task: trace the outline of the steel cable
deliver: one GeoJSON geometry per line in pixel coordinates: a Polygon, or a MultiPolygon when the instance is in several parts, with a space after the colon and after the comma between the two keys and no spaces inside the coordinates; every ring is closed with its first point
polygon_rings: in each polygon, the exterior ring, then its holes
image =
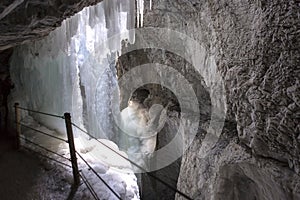
{"type": "Polygon", "coordinates": [[[41,153],[37,151],[35,151],[25,146],[22,146],[22,148],[26,149],[34,153],[38,154],[38,155],[46,158],[53,161],[58,163],[62,165],[67,167],[72,168],[70,165],[66,164],[55,159],[48,156],[44,155],[41,153]]]}
{"type": "Polygon", "coordinates": [[[21,123],[16,122],[14,123],[19,124],[24,127],[25,127],[34,131],[48,136],[64,142],[68,143],[68,140],[66,140],[62,138],[55,136],[52,135],[39,130],[35,129],[31,127],[21,123]]]}
{"type": "MultiPolygon", "coordinates": [[[[135,166],[154,179],[155,179],[168,187],[179,194],[187,199],[192,200],[190,197],[172,186],[163,180],[149,173],[142,167],[119,153],[118,152],[102,142],[75,124],[73,122],[72,125],[95,140],[121,157],[128,161],[135,166]]],[[[117,198],[121,199],[117,193],[109,186],[89,164],[83,158],[77,151],[76,152],[80,157],[88,166],[103,183],[112,191],[117,198]]],[[[33,110],[17,106],[17,108],[31,112],[37,113],[58,118],[65,119],[64,116],[61,116],[47,113],[33,110]]],[[[41,131],[25,125],[21,123],[17,123],[22,126],[30,129],[56,139],[66,142],[68,142],[67,140],[51,135],[41,131]]],[[[49,157],[48,158],[53,160],[57,162],[60,162],[49,157]]],[[[48,152],[55,153],[51,151],[50,151],[48,152]]],[[[67,164],[62,163],[60,163],[65,165],[67,164]]],[[[27,139],[23,138],[21,138],[25,140],[27,139]]],[[[68,158],[62,157],[66,159],[68,158]]],[[[67,166],[72,167],[68,165],[67,165],[67,166]]]]}
{"type": "Polygon", "coordinates": [[[32,144],[46,151],[56,155],[66,160],[71,161],[69,158],[65,157],[64,156],[53,151],[38,144],[33,142],[32,141],[27,139],[23,136],[20,136],[20,138],[27,142],[32,144]]]}
{"type": "MultiPolygon", "coordinates": [[[[33,151],[35,150],[29,148],[25,146],[22,146],[22,148],[23,148],[38,155],[39,156],[46,158],[55,162],[62,165],[67,167],[72,168],[70,165],[66,164],[55,159],[45,155],[37,151],[33,151]]],[[[100,200],[95,191],[92,187],[90,183],[89,183],[87,179],[83,174],[84,173],[80,173],[79,176],[80,176],[87,187],[88,189],[91,193],[95,200],[100,200]]],[[[31,141],[27,141],[30,142],[31,144],[31,141]]],[[[24,139],[26,138],[21,138],[24,139]]]]}
{"type": "Polygon", "coordinates": [[[72,123],[72,125],[81,131],[86,134],[90,137],[94,139],[101,144],[112,151],[135,166],[141,170],[145,173],[147,173],[148,176],[151,177],[156,180],[160,182],[168,187],[172,190],[176,192],[187,199],[192,200],[193,200],[192,198],[180,191],[176,188],[175,188],[163,180],[157,177],[152,174],[147,172],[147,170],[142,167],[131,160],[122,155],[118,152],[96,138],[90,134],[89,133],[78,126],[76,124],[72,123]]]}
{"type": "Polygon", "coordinates": [[[59,115],[52,114],[44,112],[33,110],[26,108],[22,108],[24,107],[17,106],[17,108],[23,110],[36,113],[40,114],[54,117],[64,119],[64,117],[59,115]]]}
{"type": "MultiPolygon", "coordinates": [[[[63,156],[55,152],[40,145],[29,140],[22,136],[20,136],[20,138],[27,142],[32,144],[46,151],[54,154],[60,157],[69,161],[71,161],[70,159],[63,156]]],[[[82,179],[85,184],[91,193],[95,200],[100,200],[95,191],[82,172],[78,174],[82,179]]],[[[39,130],[33,128],[24,124],[20,123],[18,123],[14,120],[9,119],[15,123],[39,133],[43,134],[48,136],[59,140],[68,143],[68,141],[64,139],[54,136],[39,130]]],[[[62,165],[67,167],[72,168],[71,166],[55,159],[45,155],[37,151],[35,151],[25,146],[21,146],[25,149],[48,159],[58,163],[62,165]]],[[[33,110],[24,108],[17,106],[17,108],[31,112],[32,112],[49,116],[65,119],[64,116],[60,116],[43,112],[33,110]]]]}
{"type": "Polygon", "coordinates": [[[90,165],[81,155],[82,154],[80,154],[76,151],[77,154],[89,168],[106,186],[118,199],[122,200],[120,196],[110,187],[108,183],[106,183],[106,181],[93,169],[90,165]]]}
{"type": "Polygon", "coordinates": [[[81,178],[91,193],[94,198],[94,199],[99,200],[100,200],[97,194],[91,185],[88,181],[88,179],[84,176],[83,172],[80,172],[79,174],[81,178]]]}

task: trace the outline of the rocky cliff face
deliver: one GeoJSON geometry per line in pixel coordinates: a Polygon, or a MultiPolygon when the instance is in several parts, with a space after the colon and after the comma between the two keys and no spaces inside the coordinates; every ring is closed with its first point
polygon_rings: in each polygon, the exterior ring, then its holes
{"type": "Polygon", "coordinates": [[[57,0],[42,1],[34,0],[16,0],[12,1],[8,0],[4,0],[0,2],[0,50],[6,49],[29,41],[36,40],[45,36],[49,34],[53,30],[57,27],[59,27],[61,23],[64,19],[73,15],[78,12],[85,7],[95,4],[102,0],[63,0],[65,1],[57,0]]]}
{"type": "MultiPolygon", "coordinates": [[[[299,116],[300,112],[299,51],[300,44],[299,37],[299,16],[300,4],[296,1],[250,1],[246,0],[212,1],[156,0],[153,4],[152,10],[146,8],[144,27],[157,27],[173,29],[189,36],[205,47],[209,54],[215,57],[217,66],[225,82],[227,105],[227,117],[221,137],[204,155],[199,149],[204,146],[203,137],[206,133],[207,120],[202,122],[203,129],[198,131],[197,137],[183,157],[177,187],[195,199],[295,199],[300,198],[300,167],[299,163],[300,139],[299,116]]],[[[175,55],[168,56],[161,59],[162,52],[153,50],[151,54],[146,52],[148,58],[154,58],[155,62],[166,63],[177,69],[185,69],[186,63],[177,60],[175,55]]],[[[192,84],[206,86],[199,79],[192,77],[192,84]]],[[[136,59],[146,56],[132,56],[136,59]]],[[[183,199],[179,194],[176,199],[183,199]]],[[[132,61],[132,65],[139,62],[132,61]]],[[[146,38],[147,33],[143,33],[146,38]]],[[[191,70],[189,74],[194,74],[191,70]]],[[[200,103],[206,101],[202,99],[200,103]]]]}
{"type": "MultiPolygon", "coordinates": [[[[300,32],[299,14],[300,8],[299,1],[295,0],[252,1],[246,0],[154,0],[152,10],[146,8],[144,19],[144,26],[167,28],[172,29],[187,35],[202,44],[210,56],[214,56],[217,66],[225,82],[227,105],[227,116],[222,134],[214,144],[204,152],[199,150],[205,145],[203,139],[207,133],[207,128],[210,118],[210,100],[206,94],[210,91],[205,82],[209,77],[200,77],[187,62],[175,55],[157,50],[138,52],[121,59],[128,70],[135,65],[151,61],[171,65],[182,73],[196,89],[198,98],[203,119],[195,139],[182,159],[177,188],[195,199],[300,199],[300,192],[300,83],[299,79],[300,69],[300,32]]],[[[65,1],[53,0],[46,3],[31,0],[17,1],[12,2],[8,1],[0,1],[0,50],[45,36],[52,30],[59,25],[62,20],[80,10],[85,6],[96,3],[96,0],[82,1],[65,1]]],[[[165,103],[164,97],[175,102],[171,111],[179,111],[176,101],[169,92],[162,92],[154,87],[153,94],[157,94],[157,102],[165,103]]],[[[177,194],[176,199],[184,199],[177,194]]],[[[178,172],[175,165],[174,174],[178,172]]],[[[146,38],[148,33],[143,33],[146,38]]]]}

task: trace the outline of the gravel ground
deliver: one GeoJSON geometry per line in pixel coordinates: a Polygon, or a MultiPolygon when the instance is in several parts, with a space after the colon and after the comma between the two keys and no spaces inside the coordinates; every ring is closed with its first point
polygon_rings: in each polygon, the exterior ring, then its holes
{"type": "MultiPolygon", "coordinates": [[[[85,193],[75,193],[71,192],[72,176],[69,171],[58,165],[50,163],[23,149],[19,150],[15,150],[13,147],[13,139],[1,136],[0,140],[0,200],[22,200],[65,199],[92,199],[87,195],[86,197],[85,193]]],[[[0,134],[4,134],[2,130],[0,134]]]]}

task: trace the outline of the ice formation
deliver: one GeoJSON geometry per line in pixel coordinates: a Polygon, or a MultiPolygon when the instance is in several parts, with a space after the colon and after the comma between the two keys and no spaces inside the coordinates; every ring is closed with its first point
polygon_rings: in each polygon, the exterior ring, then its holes
{"type": "Polygon", "coordinates": [[[137,9],[137,27],[143,27],[143,22],[144,6],[144,0],[138,0],[136,1],[137,9]]]}
{"type": "MultiPolygon", "coordinates": [[[[76,138],[75,141],[76,149],[93,168],[112,188],[123,199],[128,199],[135,200],[139,199],[139,192],[136,178],[131,170],[131,166],[126,160],[111,154],[105,146],[99,146],[97,140],[88,140],[76,138]]],[[[67,143],[62,142],[44,135],[38,134],[31,130],[25,130],[23,134],[26,138],[40,145],[67,157],[69,157],[69,151],[67,143]]],[[[78,164],[81,171],[92,185],[97,194],[100,199],[117,199],[115,195],[97,178],[80,158],[78,158],[78,164]]],[[[22,123],[37,129],[51,135],[57,135],[54,131],[40,125],[39,123],[29,116],[28,116],[23,119],[22,123]]],[[[123,152],[120,152],[115,144],[109,140],[101,139],[100,141],[122,154],[126,156],[123,152]]],[[[89,196],[89,192],[84,188],[84,184],[81,184],[76,193],[80,196],[89,196]]],[[[72,174],[69,167],[65,169],[61,169],[59,173],[66,173],[60,175],[63,177],[72,174]]],[[[35,151],[40,151],[41,149],[33,145],[29,147],[35,151]]],[[[66,163],[66,161],[59,157],[55,158],[61,162],[66,163]]],[[[25,144],[22,139],[22,145],[30,145],[29,143],[25,144]]],[[[61,168],[55,167],[56,172],[61,168]]],[[[53,154],[49,154],[50,157],[54,157],[53,154]]],[[[60,181],[58,178],[56,181],[60,181]]],[[[43,152],[44,155],[46,152],[43,152]]]]}
{"type": "MultiPolygon", "coordinates": [[[[52,32],[49,36],[42,40],[16,48],[15,52],[12,58],[11,67],[12,78],[16,83],[17,86],[15,96],[15,100],[20,102],[22,106],[37,110],[61,115],[65,112],[71,112],[73,120],[82,127],[99,138],[106,138],[110,139],[114,137],[109,122],[109,112],[111,92],[116,86],[116,81],[114,65],[115,56],[121,51],[121,41],[134,42],[134,31],[128,31],[134,27],[134,14],[135,4],[134,0],[106,0],[94,6],[90,7],[84,9],[79,13],[63,22],[61,27],[52,32]]],[[[65,130],[64,124],[60,120],[45,118],[39,115],[35,116],[42,123],[61,132],[65,130]]]]}
{"type": "MultiPolygon", "coordinates": [[[[137,27],[143,27],[144,15],[144,9],[145,5],[144,0],[136,0],[137,12],[137,27]]],[[[152,0],[149,1],[149,7],[151,11],[152,9],[152,0]]]]}
{"type": "MultiPolygon", "coordinates": [[[[152,105],[149,110],[145,108],[140,104],[134,101],[130,101],[128,107],[122,110],[121,115],[121,131],[120,148],[126,152],[131,160],[132,160],[137,164],[142,167],[146,170],[150,170],[150,162],[152,154],[155,151],[157,139],[157,134],[166,122],[167,114],[167,107],[165,108],[161,105],[156,104],[152,105]]],[[[139,169],[135,169],[135,171],[142,171],[139,169]]]]}
{"type": "MultiPolygon", "coordinates": [[[[16,86],[12,101],[18,101],[22,107],[62,116],[64,112],[71,112],[72,121],[107,145],[114,149],[123,155],[128,156],[123,152],[119,151],[118,147],[111,141],[117,138],[112,122],[112,107],[117,105],[112,105],[112,94],[114,90],[118,90],[115,69],[115,59],[121,53],[122,41],[126,43],[134,43],[135,35],[133,29],[136,23],[138,28],[143,26],[144,0],[105,0],[99,4],[84,9],[72,17],[63,21],[61,26],[49,34],[45,39],[15,48],[11,61],[11,76],[16,86]]],[[[76,140],[76,145],[84,155],[107,174],[110,169],[124,169],[131,171],[129,162],[108,151],[95,140],[88,137],[82,137],[76,140]]],[[[148,130],[150,136],[140,135],[144,139],[130,138],[130,145],[138,141],[138,145],[127,150],[131,152],[129,156],[139,151],[148,154],[154,151],[157,136],[150,131],[152,127],[147,123],[133,121],[133,128],[143,134],[148,134],[142,130],[148,130]],[[141,123],[142,127],[137,127],[137,123],[141,123]]],[[[40,123],[34,124],[40,128],[45,126],[51,129],[53,134],[65,132],[64,120],[32,113],[22,112],[24,116],[28,114],[40,123]]],[[[129,183],[125,183],[132,187],[133,199],[138,198],[136,183],[129,183]]],[[[145,158],[133,157],[137,161],[144,162],[145,158]]],[[[75,133],[80,134],[78,130],[74,129],[75,133]]],[[[150,0],[150,10],[153,4],[150,0]]],[[[130,134],[136,134],[133,130],[130,134]]],[[[132,109],[128,106],[127,110],[132,109]]],[[[108,180],[117,180],[112,178],[108,180]]]]}
{"type": "MultiPolygon", "coordinates": [[[[111,142],[103,139],[114,139],[115,135],[111,121],[111,94],[113,90],[117,90],[117,83],[115,71],[115,58],[121,51],[121,41],[134,43],[134,31],[129,30],[134,28],[135,20],[135,0],[106,0],[94,6],[86,8],[79,13],[64,21],[61,26],[49,34],[45,39],[15,48],[11,61],[11,76],[16,86],[12,101],[18,101],[22,107],[28,108],[62,116],[64,112],[71,112],[72,121],[106,144],[119,151],[117,146],[111,142]]],[[[86,137],[75,143],[86,156],[90,156],[94,163],[98,162],[98,166],[106,166],[110,167],[106,174],[110,173],[111,168],[121,169],[128,168],[129,163],[104,150],[96,141],[86,137]]],[[[51,129],[55,132],[65,133],[65,127],[64,120],[32,113],[21,112],[25,115],[30,114],[38,123],[51,129]]],[[[129,186],[133,186],[133,190],[138,191],[136,183],[124,182],[129,186]]],[[[133,191],[132,199],[136,199],[139,195],[133,191]]],[[[80,133],[75,127],[74,132],[80,133]]],[[[112,178],[108,180],[116,180],[112,178]]]]}
{"type": "MultiPolygon", "coordinates": [[[[16,48],[12,59],[11,66],[12,78],[16,83],[17,87],[14,99],[19,102],[25,107],[37,110],[59,114],[64,114],[61,112],[71,112],[73,119],[78,124],[97,137],[110,139],[114,139],[114,132],[110,123],[112,116],[106,114],[111,113],[109,104],[111,101],[111,91],[116,88],[116,83],[114,64],[115,57],[121,50],[121,40],[132,43],[135,39],[133,30],[135,22],[135,3],[137,6],[137,26],[143,26],[144,0],[106,0],[94,6],[90,7],[84,9],[79,13],[63,22],[61,26],[44,39],[33,43],[16,48]]],[[[40,122],[60,132],[64,132],[65,128],[63,123],[59,120],[54,119],[50,120],[41,116],[36,115],[40,122]]]]}

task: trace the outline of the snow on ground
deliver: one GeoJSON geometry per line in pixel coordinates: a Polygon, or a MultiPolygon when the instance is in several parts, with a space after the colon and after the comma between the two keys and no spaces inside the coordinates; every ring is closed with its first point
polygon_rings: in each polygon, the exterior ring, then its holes
{"type": "MultiPolygon", "coordinates": [[[[19,102],[22,107],[60,115],[63,112],[70,112],[74,123],[85,126],[94,137],[101,138],[115,139],[111,114],[111,105],[118,107],[118,103],[112,104],[112,91],[116,89],[117,83],[115,64],[115,56],[121,53],[122,41],[126,43],[134,43],[135,32],[129,30],[135,27],[134,0],[106,0],[96,5],[86,8],[72,17],[64,21],[60,27],[41,40],[26,44],[15,48],[10,63],[11,77],[16,87],[11,95],[13,102],[19,102]]],[[[78,151],[114,189],[124,199],[138,199],[139,195],[136,177],[131,170],[130,164],[120,157],[104,148],[98,141],[85,137],[82,132],[77,134],[83,138],[75,140],[78,151]]],[[[39,123],[23,115],[23,123],[41,131],[62,137],[67,137],[58,133],[65,132],[65,125],[63,120],[34,113],[30,113],[39,123]],[[53,128],[50,130],[44,127],[53,128]]],[[[68,144],[48,137],[23,127],[23,135],[28,139],[69,158],[68,144]]],[[[116,199],[113,195],[96,176],[92,174],[85,164],[78,158],[79,166],[90,181],[101,199],[116,199]]],[[[125,154],[119,151],[117,146],[108,140],[100,140],[123,155],[125,154]]],[[[63,173],[72,174],[70,170],[63,170],[63,173]]],[[[140,10],[143,5],[139,4],[140,10]]],[[[22,114],[28,113],[22,111],[22,114]]]]}
{"type": "MultiPolygon", "coordinates": [[[[116,193],[120,195],[122,199],[132,199],[134,200],[139,199],[139,191],[137,183],[137,179],[131,169],[130,163],[102,145],[94,139],[89,140],[87,136],[82,135],[79,137],[75,138],[75,145],[76,149],[82,156],[92,167],[112,188],[116,193]]],[[[41,134],[27,128],[22,127],[22,134],[25,138],[62,155],[69,158],[69,151],[68,144],[41,134]]],[[[87,166],[77,155],[78,164],[79,168],[91,184],[100,199],[114,200],[116,197],[87,166]]],[[[41,131],[66,139],[66,136],[59,134],[56,132],[48,129],[35,121],[30,117],[25,117],[22,123],[41,131]]],[[[67,177],[69,183],[72,183],[72,172],[70,168],[63,166],[57,166],[52,173],[58,178],[63,177],[67,177]]],[[[89,192],[83,183],[78,189],[75,196],[74,199],[85,196],[85,199],[93,199],[89,192]]],[[[101,139],[100,141],[104,143],[123,155],[126,156],[124,152],[119,151],[118,146],[109,140],[101,139]]],[[[66,161],[62,158],[53,155],[53,154],[42,151],[42,153],[55,158],[60,161],[70,165],[70,162],[66,161]]],[[[29,147],[36,151],[40,151],[39,148],[22,140],[22,145],[29,147]]],[[[54,165],[60,165],[54,163],[54,161],[47,161],[54,165]]],[[[46,182],[43,187],[47,187],[46,182]]]]}

